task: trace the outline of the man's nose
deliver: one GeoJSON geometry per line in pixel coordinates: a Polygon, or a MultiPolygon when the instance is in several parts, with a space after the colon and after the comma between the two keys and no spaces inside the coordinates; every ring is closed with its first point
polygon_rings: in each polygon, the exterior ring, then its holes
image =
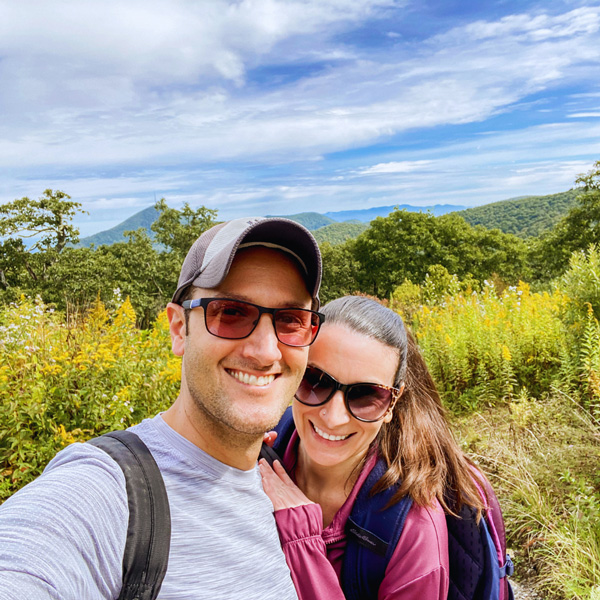
{"type": "Polygon", "coordinates": [[[272,315],[268,314],[262,314],[256,327],[249,337],[243,340],[244,344],[243,354],[250,358],[254,358],[260,365],[268,365],[280,360],[282,357],[279,340],[277,338],[272,315]]]}

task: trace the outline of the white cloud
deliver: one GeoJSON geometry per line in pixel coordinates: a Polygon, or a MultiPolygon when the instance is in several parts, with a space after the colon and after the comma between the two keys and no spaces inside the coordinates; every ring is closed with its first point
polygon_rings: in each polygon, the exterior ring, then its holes
{"type": "Polygon", "coordinates": [[[509,15],[495,22],[479,21],[455,29],[440,36],[442,40],[453,40],[468,39],[472,40],[499,39],[507,37],[515,38],[524,42],[538,42],[548,40],[553,40],[563,37],[571,37],[575,35],[592,35],[600,30],[600,7],[589,6],[576,9],[566,13],[553,16],[548,14],[531,15],[529,14],[509,15]]]}
{"type": "Polygon", "coordinates": [[[0,49],[6,65],[23,68],[22,77],[32,76],[38,81],[46,67],[51,69],[46,82],[50,88],[55,78],[75,84],[78,77],[106,79],[126,77],[136,86],[162,86],[174,83],[195,84],[201,76],[217,75],[222,78],[238,81],[243,77],[247,61],[268,52],[278,42],[295,35],[313,34],[331,27],[337,28],[346,23],[363,19],[379,7],[394,4],[388,0],[243,0],[235,2],[220,0],[132,0],[126,2],[111,0],[84,2],[77,0],[30,0],[25,3],[3,0],[0,4],[3,16],[0,22],[0,49]]]}
{"type": "Polygon", "coordinates": [[[154,192],[173,202],[193,201],[229,211],[266,206],[280,208],[287,202],[321,211],[334,209],[337,202],[376,205],[407,201],[433,204],[444,187],[446,200],[481,201],[529,193],[529,188],[572,185],[570,163],[587,158],[597,146],[597,86],[600,61],[600,8],[592,5],[556,15],[541,11],[468,24],[417,43],[396,33],[395,22],[384,28],[385,49],[341,42],[338,34],[366,24],[372,16],[393,6],[400,21],[402,3],[385,0],[217,0],[43,1],[16,2],[0,0],[3,18],[0,22],[0,165],[0,195],[10,198],[41,193],[46,187],[64,189],[96,210],[130,210],[152,205],[154,192]],[[549,110],[543,99],[563,87],[577,88],[568,124],[492,133],[464,143],[418,144],[425,130],[481,122],[504,113],[549,110]],[[391,140],[415,141],[412,152],[383,151],[370,162],[361,157],[341,168],[330,155],[391,140]],[[300,68],[297,81],[253,80],[254,68],[287,66],[300,68]],[[258,171],[265,166],[283,173],[258,182],[258,171]],[[516,166],[540,163],[539,170],[516,172],[516,166]],[[357,175],[378,175],[363,181],[357,175]],[[435,172],[435,186],[428,172],[435,172]]]}
{"type": "MultiPolygon", "coordinates": [[[[36,3],[37,12],[27,5],[27,13],[37,15],[33,22],[0,36],[5,58],[0,65],[0,80],[12,79],[15,88],[2,96],[12,100],[15,120],[8,115],[0,129],[0,161],[6,165],[153,165],[246,158],[269,162],[288,161],[370,144],[399,132],[440,125],[479,121],[505,110],[527,96],[585,74],[582,64],[599,65],[600,47],[596,42],[599,17],[597,8],[582,8],[556,17],[518,15],[493,23],[480,23],[456,29],[428,41],[416,54],[407,55],[403,44],[381,56],[366,54],[285,86],[267,90],[253,85],[237,91],[224,80],[243,81],[245,69],[258,55],[266,55],[280,40],[360,18],[376,7],[374,3],[244,1],[231,6],[220,2],[192,3],[180,0],[167,4],[163,1],[141,4],[64,2],[62,11],[44,2],[36,3]],[[522,38],[544,30],[544,43],[525,43],[522,38]],[[81,32],[70,40],[67,30],[81,32]],[[40,38],[29,50],[27,40],[40,38]],[[307,14],[298,19],[301,7],[307,14]]],[[[24,4],[8,3],[13,13],[26,9],[24,4]]]]}
{"type": "Polygon", "coordinates": [[[385,174],[409,173],[429,165],[433,161],[423,160],[421,161],[410,161],[396,162],[380,163],[370,167],[366,167],[358,171],[362,175],[385,174]]]}

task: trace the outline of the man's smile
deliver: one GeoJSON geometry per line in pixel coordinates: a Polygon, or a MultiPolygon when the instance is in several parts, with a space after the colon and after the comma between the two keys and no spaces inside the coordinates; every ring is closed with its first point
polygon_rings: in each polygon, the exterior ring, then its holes
{"type": "Polygon", "coordinates": [[[268,385],[272,383],[275,378],[275,374],[271,374],[258,376],[250,373],[238,370],[226,369],[227,373],[242,383],[249,385],[255,386],[259,386],[263,387],[268,385]]]}

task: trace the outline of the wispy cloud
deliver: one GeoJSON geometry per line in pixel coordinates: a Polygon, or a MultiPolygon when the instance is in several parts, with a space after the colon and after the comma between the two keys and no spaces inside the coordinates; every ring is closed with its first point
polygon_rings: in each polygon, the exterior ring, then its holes
{"type": "Polygon", "coordinates": [[[422,167],[430,165],[432,161],[423,160],[421,161],[413,161],[395,162],[381,163],[359,170],[359,174],[364,175],[385,174],[408,173],[421,169],[422,167]]]}
{"type": "Polygon", "coordinates": [[[587,112],[573,113],[566,116],[569,118],[599,118],[600,116],[600,111],[598,112],[587,112]]]}
{"type": "Polygon", "coordinates": [[[169,196],[174,202],[211,203],[226,211],[286,212],[285,207],[319,210],[394,201],[394,197],[409,195],[417,202],[430,204],[444,190],[446,200],[485,201],[490,195],[530,193],[530,188],[566,185],[559,166],[588,161],[597,153],[598,83],[600,79],[600,5],[584,2],[571,11],[559,0],[542,7],[524,2],[520,13],[482,19],[456,18],[445,30],[409,32],[407,16],[422,8],[417,2],[383,0],[216,0],[88,1],[69,0],[16,2],[0,0],[0,115],[0,195],[2,199],[39,194],[45,187],[58,187],[82,199],[98,215],[115,207],[131,211],[152,203],[154,194],[169,196]],[[548,165],[545,179],[536,176],[536,164],[548,165]],[[521,164],[533,165],[533,172],[515,173],[521,164]]]}

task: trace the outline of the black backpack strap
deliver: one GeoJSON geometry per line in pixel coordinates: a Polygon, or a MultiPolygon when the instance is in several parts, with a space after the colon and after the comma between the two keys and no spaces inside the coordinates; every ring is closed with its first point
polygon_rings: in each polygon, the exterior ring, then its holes
{"type": "Polygon", "coordinates": [[[342,587],[347,600],[377,600],[379,587],[384,577],[386,568],[399,540],[409,511],[412,506],[412,499],[408,496],[386,508],[388,503],[398,488],[397,484],[374,495],[370,494],[372,489],[387,469],[384,459],[379,459],[367,478],[358,494],[346,526],[347,542],[343,560],[342,577],[342,587]]]}
{"type": "Polygon", "coordinates": [[[295,430],[295,426],[291,406],[286,409],[284,414],[275,429],[278,434],[272,448],[263,442],[260,453],[260,458],[264,458],[272,466],[274,460],[279,460],[283,465],[283,458],[291,437],[295,430]]]}
{"type": "Polygon", "coordinates": [[[137,435],[129,431],[114,431],[87,442],[102,449],[117,462],[125,475],[129,512],[129,519],[126,543],[123,559],[123,584],[118,600],[156,600],[167,569],[171,535],[171,523],[168,499],[162,476],[150,451],[137,435]]]}
{"type": "Polygon", "coordinates": [[[293,417],[292,407],[291,406],[287,408],[278,424],[275,428],[275,430],[278,434],[273,446],[273,449],[283,458],[284,455],[292,435],[296,428],[293,417]]]}

